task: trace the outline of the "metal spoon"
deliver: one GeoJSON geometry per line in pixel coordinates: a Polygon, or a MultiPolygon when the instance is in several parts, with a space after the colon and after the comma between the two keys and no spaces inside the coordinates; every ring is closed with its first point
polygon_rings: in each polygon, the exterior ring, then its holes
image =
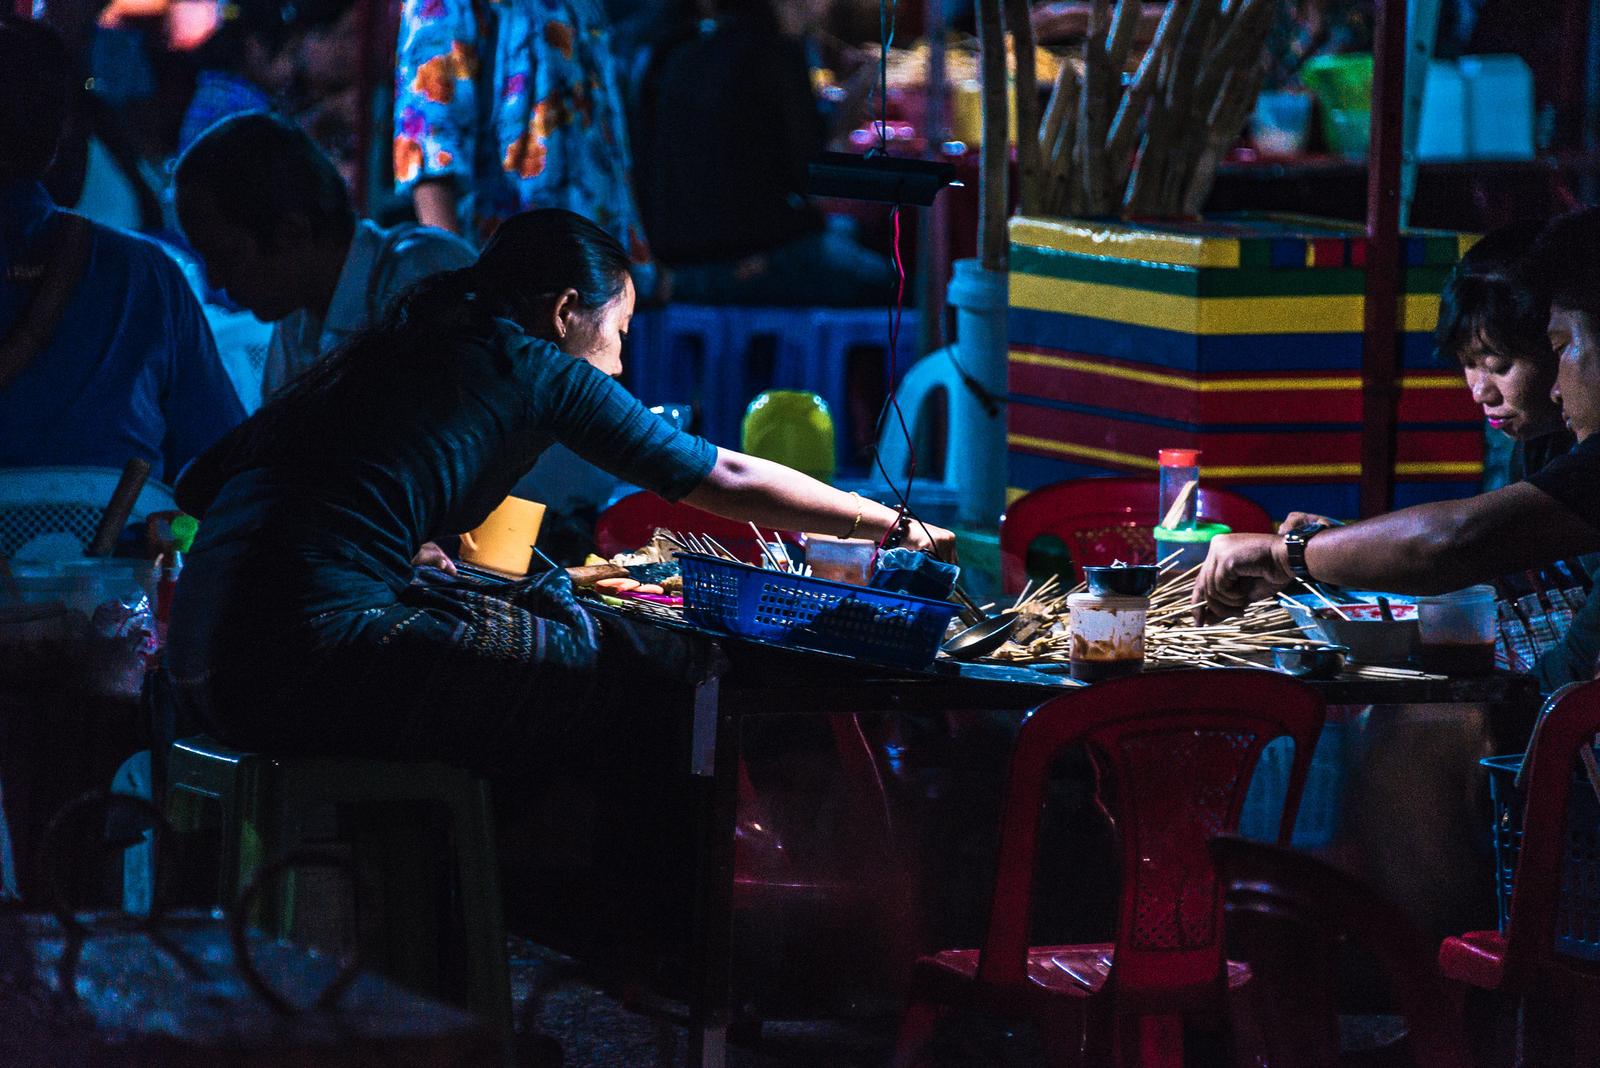
{"type": "Polygon", "coordinates": [[[940,648],[954,659],[977,659],[988,655],[999,649],[1009,638],[1016,622],[1015,615],[1001,615],[985,619],[964,629],[944,643],[940,648]]]}

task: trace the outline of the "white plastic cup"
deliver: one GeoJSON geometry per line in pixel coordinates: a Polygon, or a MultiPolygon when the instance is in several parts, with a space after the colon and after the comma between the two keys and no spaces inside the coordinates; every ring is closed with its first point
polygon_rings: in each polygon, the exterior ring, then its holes
{"type": "Polygon", "coordinates": [[[1418,598],[1421,661],[1427,670],[1452,675],[1486,674],[1494,670],[1497,627],[1497,602],[1494,587],[1487,585],[1479,585],[1441,595],[1418,598]]]}

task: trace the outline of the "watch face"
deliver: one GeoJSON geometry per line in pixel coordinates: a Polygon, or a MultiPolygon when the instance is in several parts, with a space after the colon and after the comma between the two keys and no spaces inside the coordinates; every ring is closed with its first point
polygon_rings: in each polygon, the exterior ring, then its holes
{"type": "Polygon", "coordinates": [[[1326,524],[1318,523],[1309,523],[1297,527],[1290,531],[1290,535],[1303,540],[1314,534],[1327,529],[1326,524]]]}

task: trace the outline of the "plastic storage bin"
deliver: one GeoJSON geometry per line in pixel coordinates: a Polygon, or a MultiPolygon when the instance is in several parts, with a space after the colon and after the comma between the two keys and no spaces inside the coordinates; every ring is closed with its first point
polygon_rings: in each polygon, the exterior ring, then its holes
{"type": "Polygon", "coordinates": [[[678,557],[684,583],[684,614],[688,621],[733,634],[782,644],[850,655],[869,662],[912,668],[924,667],[934,659],[956,605],[815,578],[792,575],[694,553],[679,553],[678,557]]]}
{"type": "MultiPolygon", "coordinates": [[[[1555,950],[1562,954],[1586,960],[1600,960],[1600,805],[1586,777],[1579,771],[1574,776],[1566,818],[1566,843],[1561,892],[1556,913],[1555,950]]],[[[1496,889],[1501,931],[1507,928],[1522,833],[1524,794],[1515,781],[1525,755],[1483,758],[1480,763],[1489,773],[1493,811],[1493,837],[1497,870],[1496,889]]]]}

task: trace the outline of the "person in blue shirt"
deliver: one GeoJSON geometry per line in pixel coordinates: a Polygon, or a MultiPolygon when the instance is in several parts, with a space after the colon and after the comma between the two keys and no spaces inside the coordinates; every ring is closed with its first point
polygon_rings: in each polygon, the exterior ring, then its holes
{"type": "Polygon", "coordinates": [[[187,462],[243,420],[243,410],[218,357],[210,330],[178,264],[156,242],[59,211],[40,182],[55,154],[65,121],[74,66],[58,36],[38,23],[7,16],[0,20],[0,175],[0,466],[122,466],[135,455],[151,462],[153,478],[172,481],[187,462]]]}

